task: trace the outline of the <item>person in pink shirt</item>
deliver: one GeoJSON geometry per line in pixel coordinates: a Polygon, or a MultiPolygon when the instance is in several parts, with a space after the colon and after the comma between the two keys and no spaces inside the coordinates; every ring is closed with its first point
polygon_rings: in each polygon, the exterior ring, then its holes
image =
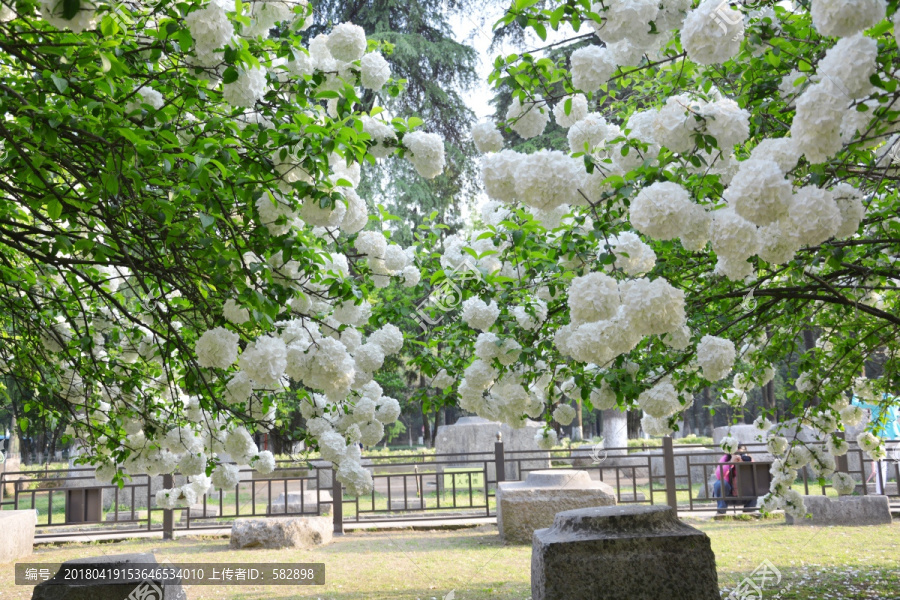
{"type": "MultiPolygon", "coordinates": [[[[746,446],[740,445],[736,454],[725,454],[719,460],[720,465],[715,468],[716,480],[713,487],[713,497],[718,498],[717,505],[717,514],[726,514],[728,502],[725,498],[735,495],[735,475],[736,467],[733,465],[743,461],[752,462],[752,458],[747,452],[746,446]]],[[[742,502],[745,510],[754,508],[756,503],[756,497],[742,502]]]]}

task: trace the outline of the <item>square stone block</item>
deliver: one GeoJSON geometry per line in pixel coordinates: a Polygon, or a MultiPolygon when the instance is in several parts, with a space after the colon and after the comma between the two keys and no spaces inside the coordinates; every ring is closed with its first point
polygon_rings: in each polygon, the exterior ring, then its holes
{"type": "Polygon", "coordinates": [[[566,511],[557,514],[552,527],[536,531],[533,538],[531,575],[533,600],[720,600],[714,554],[706,534],[679,521],[674,511],[668,506],[613,506],[566,511]]]}
{"type": "Polygon", "coordinates": [[[285,507],[285,496],[282,492],[272,503],[268,513],[273,516],[284,514],[296,513],[301,514],[315,514],[319,508],[322,515],[330,515],[332,512],[332,496],[330,492],[324,489],[320,491],[314,490],[309,490],[302,492],[288,492],[287,497],[287,507],[285,507]]]}
{"type": "Polygon", "coordinates": [[[236,519],[233,524],[229,546],[233,549],[256,548],[296,548],[307,549],[331,543],[333,536],[333,523],[331,517],[274,517],[262,519],[236,519]]]}
{"type": "MultiPolygon", "coordinates": [[[[150,600],[183,600],[187,597],[179,581],[150,581],[136,578],[126,583],[89,582],[85,583],[58,583],[57,578],[63,579],[64,574],[62,570],[53,579],[39,583],[33,590],[32,600],[126,600],[132,598],[138,598],[150,600]]],[[[92,557],[67,561],[62,565],[76,568],[121,569],[138,564],[145,568],[150,568],[158,564],[153,554],[145,553],[137,553],[92,557]]]]}
{"type": "Polygon", "coordinates": [[[534,531],[551,526],[557,513],[561,511],[580,508],[616,505],[616,496],[612,487],[602,482],[592,480],[588,472],[569,469],[531,471],[524,482],[500,482],[497,492],[497,521],[501,539],[508,542],[526,544],[531,543],[534,531]]]}
{"type": "Polygon", "coordinates": [[[866,496],[843,496],[836,498],[831,498],[823,496],[804,496],[804,502],[811,517],[796,519],[786,514],[786,524],[793,525],[828,526],[857,526],[891,524],[892,519],[888,497],[883,495],[870,495],[866,496]]]}
{"type": "Polygon", "coordinates": [[[0,564],[12,562],[32,554],[37,516],[37,512],[31,509],[26,510],[6,510],[0,511],[0,564]]]}

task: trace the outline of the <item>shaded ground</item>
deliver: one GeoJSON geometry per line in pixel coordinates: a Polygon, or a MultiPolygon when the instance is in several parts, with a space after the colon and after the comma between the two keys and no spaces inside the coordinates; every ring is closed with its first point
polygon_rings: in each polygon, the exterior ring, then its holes
{"type": "MultiPolygon", "coordinates": [[[[79,557],[136,552],[154,552],[158,560],[167,559],[177,563],[200,562],[321,562],[326,564],[326,585],[314,587],[290,586],[195,586],[189,590],[189,600],[285,600],[303,598],[327,600],[369,599],[442,600],[452,591],[454,600],[525,600],[530,598],[530,547],[502,545],[492,525],[478,528],[452,531],[426,531],[356,532],[337,539],[333,545],[309,551],[260,550],[230,551],[227,538],[187,538],[170,542],[140,540],[111,543],[81,543],[39,547],[29,562],[59,562],[79,557]]],[[[900,598],[900,524],[876,527],[844,528],[789,527],[775,519],[759,521],[699,521],[691,523],[709,534],[716,554],[722,593],[725,598],[767,559],[781,574],[779,583],[770,573],[763,588],[764,598],[800,599],[895,600],[900,598]]],[[[5,600],[24,600],[31,597],[31,587],[14,585],[13,564],[0,565],[0,596],[5,600]]]]}

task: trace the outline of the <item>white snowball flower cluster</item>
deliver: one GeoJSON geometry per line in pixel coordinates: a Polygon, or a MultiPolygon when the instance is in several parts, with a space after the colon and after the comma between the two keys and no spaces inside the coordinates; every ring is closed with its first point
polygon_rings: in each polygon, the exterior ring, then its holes
{"type": "Polygon", "coordinates": [[[758,252],[759,242],[759,236],[756,226],[736,213],[735,209],[729,208],[715,211],[712,218],[713,224],[710,230],[712,247],[719,259],[718,266],[729,279],[740,280],[748,276],[753,266],[745,260],[758,252]]]}
{"type": "Polygon", "coordinates": [[[542,322],[546,319],[548,308],[546,302],[540,299],[534,299],[534,301],[526,306],[520,305],[513,307],[512,314],[519,327],[528,331],[532,331],[538,328],[542,322]]]}
{"type": "Polygon", "coordinates": [[[415,131],[406,134],[403,139],[403,143],[409,151],[407,157],[421,176],[427,179],[431,179],[443,172],[445,161],[443,140],[437,134],[415,131]]]}
{"type": "MultiPolygon", "coordinates": [[[[513,165],[515,169],[513,180],[516,198],[527,206],[540,210],[549,211],[564,205],[578,202],[578,185],[584,175],[584,169],[577,159],[572,158],[563,152],[546,150],[541,150],[531,154],[518,156],[518,161],[513,165]]],[[[505,153],[500,153],[493,156],[500,156],[505,153]]]]}
{"type": "Polygon", "coordinates": [[[226,435],[224,446],[225,450],[238,465],[248,465],[252,459],[258,455],[259,451],[249,432],[243,427],[237,427],[226,435]]]}
{"type": "Polygon", "coordinates": [[[564,426],[567,426],[572,423],[576,415],[576,410],[573,406],[565,404],[559,404],[554,410],[552,415],[554,420],[564,426]]]}
{"type": "Polygon", "coordinates": [[[220,327],[205,331],[198,340],[195,347],[198,365],[205,367],[225,369],[231,366],[237,360],[239,335],[220,327]]]}
{"type": "Polygon", "coordinates": [[[696,116],[700,107],[696,100],[685,94],[667,98],[665,105],[655,112],[652,127],[652,135],[655,142],[675,152],[683,153],[691,150],[694,146],[693,136],[700,125],[696,116]]]}
{"type": "Polygon", "coordinates": [[[681,31],[681,42],[691,60],[703,65],[714,65],[726,62],[738,53],[744,36],[744,19],[742,14],[720,0],[704,0],[698,7],[690,11],[684,21],[681,31]]]}
{"type": "Polygon", "coordinates": [[[646,434],[652,437],[663,437],[673,434],[674,430],[669,424],[668,418],[656,418],[646,413],[641,420],[641,428],[646,434]]]}
{"type": "Polygon", "coordinates": [[[840,135],[841,125],[848,97],[838,84],[827,78],[807,88],[796,101],[797,109],[791,125],[791,136],[796,142],[798,148],[812,164],[824,162],[841,149],[842,143],[840,135]]]}
{"type": "Polygon", "coordinates": [[[609,242],[616,259],[613,266],[621,269],[630,276],[639,276],[647,273],[652,270],[656,263],[656,256],[652,249],[633,233],[625,231],[616,236],[610,236],[609,242]]]}
{"type": "Polygon", "coordinates": [[[554,119],[559,126],[567,129],[588,115],[588,103],[586,97],[582,94],[575,94],[561,98],[553,110],[554,119]],[[568,113],[566,112],[568,104],[568,113]]]}
{"type": "Polygon", "coordinates": [[[836,472],[832,476],[831,480],[832,486],[840,496],[853,494],[856,488],[856,481],[847,473],[836,472]]]}
{"type": "Polygon", "coordinates": [[[266,70],[261,67],[240,68],[237,80],[223,85],[223,99],[229,104],[236,107],[252,108],[268,91],[266,70]]]}
{"type": "Polygon", "coordinates": [[[652,387],[642,392],[637,398],[637,402],[641,409],[647,414],[657,419],[662,419],[667,418],[677,413],[682,407],[680,402],[678,393],[671,382],[667,380],[663,380],[652,387]]]}
{"type": "Polygon", "coordinates": [[[863,431],[856,438],[857,443],[862,450],[865,451],[871,460],[883,460],[887,454],[883,441],[872,433],[867,431],[863,431]]]}
{"type": "Polygon", "coordinates": [[[715,138],[719,149],[725,152],[731,152],[735,146],[747,140],[750,131],[749,124],[750,113],[746,109],[741,109],[735,101],[728,98],[722,98],[713,102],[707,103],[702,106],[700,113],[704,120],[705,132],[715,138]]]}
{"type": "Polygon", "coordinates": [[[539,448],[545,450],[550,450],[558,444],[558,436],[555,430],[546,428],[538,432],[534,438],[539,448]]]}
{"type": "Polygon", "coordinates": [[[801,153],[794,139],[790,137],[783,137],[781,138],[768,138],[763,140],[753,148],[750,154],[750,158],[748,162],[758,160],[765,160],[774,161],[783,173],[787,173],[793,169],[798,163],[801,153]]]}
{"type": "Polygon", "coordinates": [[[759,226],[763,226],[782,219],[787,215],[792,195],[792,185],[784,176],[784,172],[777,163],[770,159],[752,159],[741,162],[737,173],[724,193],[724,198],[739,216],[759,226]]]}
{"type": "Polygon", "coordinates": [[[540,97],[522,104],[518,98],[514,98],[507,112],[506,117],[509,127],[524,139],[529,139],[542,134],[549,121],[549,109],[540,97]]]}
{"type": "Polygon", "coordinates": [[[663,278],[653,279],[641,278],[620,283],[623,301],[630,327],[639,335],[661,335],[681,331],[685,324],[685,295],[683,291],[676,288],[663,278]]]}
{"type": "Polygon", "coordinates": [[[365,32],[362,27],[351,23],[343,23],[334,27],[328,36],[326,44],[329,52],[336,59],[343,62],[352,62],[362,58],[367,46],[367,42],[365,32]]]}
{"type": "Polygon", "coordinates": [[[799,239],[803,245],[818,245],[836,234],[841,225],[841,215],[831,191],[811,186],[803,186],[794,195],[790,206],[789,213],[799,239]]]}
{"type": "Polygon", "coordinates": [[[200,63],[205,66],[211,66],[217,62],[221,62],[224,57],[214,54],[214,51],[226,45],[234,35],[234,28],[222,4],[215,2],[211,2],[203,8],[189,13],[184,20],[194,42],[194,50],[200,63]]]}
{"type": "Polygon", "coordinates": [[[368,147],[368,153],[377,158],[385,158],[396,151],[396,147],[386,143],[389,142],[396,142],[396,134],[393,128],[379,119],[364,114],[361,118],[363,126],[363,131],[372,137],[374,144],[368,147]]]}
{"type": "Polygon", "coordinates": [[[605,142],[609,129],[608,123],[604,117],[598,113],[588,113],[581,119],[571,125],[567,135],[570,151],[574,153],[581,152],[591,152],[597,147],[601,145],[605,142]]]}
{"type": "Polygon", "coordinates": [[[363,56],[360,63],[360,84],[365,88],[377,91],[382,89],[385,84],[391,79],[391,72],[390,65],[380,52],[370,52],[363,56]]]}
{"type": "Polygon", "coordinates": [[[388,245],[383,233],[379,231],[361,231],[354,242],[354,247],[362,254],[371,259],[384,259],[388,245]]]}
{"type": "Polygon", "coordinates": [[[728,435],[720,440],[720,446],[725,454],[735,454],[737,451],[740,444],[738,440],[730,435],[728,435]]]}
{"type": "Polygon", "coordinates": [[[495,300],[488,304],[479,298],[473,297],[464,301],[462,305],[462,313],[461,317],[462,321],[474,329],[487,332],[499,316],[500,310],[495,300]]]}
{"type": "Polygon", "coordinates": [[[734,344],[730,340],[710,335],[704,335],[697,347],[697,361],[701,369],[704,378],[711,382],[716,382],[726,377],[733,367],[736,356],[736,350],[734,344]]]}
{"type": "MultiPolygon", "coordinates": [[[[277,193],[273,195],[265,193],[258,198],[256,204],[261,222],[272,236],[284,235],[300,224],[297,213],[293,209],[286,198],[277,193]]],[[[282,173],[284,182],[288,184],[291,182],[300,180],[299,169],[291,168],[282,173]]]]}
{"type": "Polygon", "coordinates": [[[512,150],[502,150],[496,153],[485,156],[482,162],[482,181],[485,187],[485,191],[491,199],[504,203],[513,203],[516,198],[516,179],[515,175],[521,163],[522,155],[512,150]]]}
{"type": "Polygon", "coordinates": [[[688,192],[681,186],[673,182],[656,182],[642,189],[630,204],[630,220],[633,226],[646,235],[659,240],[669,240],[685,236],[689,238],[695,230],[708,228],[708,217],[703,207],[693,203],[688,192]]]}
{"type": "Polygon", "coordinates": [[[819,33],[825,36],[847,37],[873,26],[885,18],[886,12],[886,0],[812,0],[810,12],[814,26],[819,33]]]}
{"type": "Polygon", "coordinates": [[[575,324],[610,319],[616,314],[621,304],[619,288],[616,280],[603,273],[593,272],[573,279],[568,291],[568,301],[571,322],[575,324]]]}
{"type": "Polygon", "coordinates": [[[637,38],[646,37],[649,30],[649,23],[654,20],[659,11],[659,2],[655,0],[625,0],[618,2],[592,5],[592,11],[597,12],[604,20],[600,26],[593,22],[598,37],[608,44],[631,38],[637,38]]]}
{"type": "Polygon", "coordinates": [[[239,483],[239,468],[235,465],[223,463],[215,467],[211,476],[211,485],[218,490],[225,491],[233,489],[239,483]]]}
{"type": "Polygon", "coordinates": [[[261,336],[244,350],[239,359],[239,366],[258,386],[272,389],[279,387],[287,365],[287,348],[284,341],[279,338],[270,336],[261,336]]]}
{"type": "Polygon", "coordinates": [[[618,67],[609,48],[596,45],[590,45],[574,51],[570,57],[572,82],[573,87],[584,92],[595,92],[610,79],[618,67]]]}
{"type": "Polygon", "coordinates": [[[473,126],[472,131],[473,140],[478,151],[485,154],[489,153],[498,152],[503,149],[503,138],[501,133],[494,124],[494,123],[488,120],[484,120],[473,126]]]}
{"type": "Polygon", "coordinates": [[[233,324],[240,325],[249,321],[250,319],[250,314],[248,309],[244,308],[233,299],[228,299],[223,306],[223,316],[233,324]]]}
{"type": "Polygon", "coordinates": [[[75,33],[80,33],[86,30],[94,28],[97,22],[96,6],[91,0],[81,0],[78,11],[70,20],[63,17],[64,10],[64,3],[60,0],[40,0],[41,16],[45,21],[58,29],[68,29],[75,33]]]}
{"type": "Polygon", "coordinates": [[[867,96],[874,88],[869,78],[875,73],[877,66],[876,62],[878,51],[876,40],[860,33],[854,36],[841,39],[831,48],[826,52],[825,56],[819,63],[817,67],[817,77],[826,78],[836,85],[852,99],[858,99],[867,96]]]}

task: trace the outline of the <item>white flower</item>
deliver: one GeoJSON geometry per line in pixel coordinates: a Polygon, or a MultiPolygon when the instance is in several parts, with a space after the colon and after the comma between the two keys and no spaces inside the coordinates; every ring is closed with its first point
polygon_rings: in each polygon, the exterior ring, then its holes
{"type": "Polygon", "coordinates": [[[474,329],[486,331],[493,325],[499,315],[500,311],[495,300],[489,305],[478,297],[473,297],[463,301],[461,320],[474,329]]]}
{"type": "Polygon", "coordinates": [[[421,176],[431,180],[443,171],[445,161],[443,140],[437,134],[415,131],[406,134],[403,139],[403,143],[409,151],[407,157],[421,176]]]}
{"type": "Polygon", "coordinates": [[[490,198],[501,202],[510,203],[515,201],[516,195],[516,173],[524,156],[512,150],[502,150],[496,153],[485,156],[482,161],[482,181],[485,187],[485,191],[490,198]]]}
{"type": "Polygon", "coordinates": [[[41,10],[41,17],[50,24],[58,29],[63,29],[67,28],[76,33],[80,33],[85,30],[93,28],[96,24],[96,7],[93,2],[86,0],[82,0],[78,6],[77,13],[70,19],[63,18],[64,4],[62,0],[40,0],[41,10]]]}
{"type": "Polygon", "coordinates": [[[759,247],[758,252],[759,257],[767,262],[774,264],[782,264],[791,261],[802,245],[793,223],[789,217],[765,226],[758,230],[759,247]]]}
{"type": "Polygon", "coordinates": [[[831,479],[832,485],[836,492],[840,495],[848,495],[853,494],[856,488],[856,483],[850,475],[846,473],[837,472],[833,474],[831,479]]]}
{"type": "Polygon", "coordinates": [[[258,472],[264,475],[272,473],[276,467],[276,462],[274,456],[271,451],[265,450],[267,451],[261,451],[257,456],[256,460],[253,465],[258,472]]]}
{"type": "Polygon", "coordinates": [[[595,92],[610,79],[618,67],[609,49],[596,45],[590,45],[573,52],[570,58],[572,82],[573,87],[584,92],[595,92]]]}
{"type": "Polygon", "coordinates": [[[810,12],[814,26],[819,33],[824,36],[847,37],[873,26],[885,18],[886,12],[886,2],[882,0],[812,0],[810,12]]]}
{"type": "Polygon", "coordinates": [[[213,471],[211,478],[211,485],[217,489],[223,491],[227,491],[234,488],[239,483],[239,470],[236,465],[228,464],[219,464],[213,471]]]}
{"type": "Polygon", "coordinates": [[[704,0],[698,7],[690,11],[684,21],[681,32],[681,41],[690,60],[705,65],[712,65],[724,63],[738,53],[744,36],[744,19],[742,14],[720,0],[704,0]]]}
{"type": "Polygon", "coordinates": [[[652,437],[662,437],[670,435],[675,432],[674,431],[669,424],[669,419],[665,417],[663,418],[656,418],[646,413],[641,420],[641,428],[646,434],[652,437]]]}
{"type": "Polygon", "coordinates": [[[570,318],[573,323],[579,323],[609,319],[615,315],[621,303],[620,301],[618,285],[614,279],[602,273],[594,272],[581,277],[573,279],[568,292],[568,303],[570,311],[570,318]]]}
{"type": "Polygon", "coordinates": [[[617,398],[616,394],[609,385],[607,381],[603,380],[600,388],[592,390],[590,397],[592,405],[595,410],[608,410],[614,408],[617,404],[617,398]]]}
{"type": "Polygon", "coordinates": [[[230,432],[226,435],[224,447],[226,452],[230,455],[234,461],[240,465],[249,464],[250,460],[258,454],[258,449],[249,432],[243,427],[238,427],[230,432]]]}
{"type": "Polygon", "coordinates": [[[720,441],[720,446],[725,454],[733,454],[737,452],[739,444],[738,440],[730,435],[728,435],[720,441]]]}
{"type": "Polygon", "coordinates": [[[643,278],[620,283],[623,309],[629,330],[638,335],[660,335],[675,331],[680,331],[685,324],[685,296],[683,291],[676,288],[663,278],[652,280],[643,278]]]}
{"type": "Polygon", "coordinates": [[[223,316],[229,321],[238,325],[245,323],[250,320],[250,315],[249,310],[242,307],[233,299],[228,299],[225,303],[223,309],[223,316]]]}
{"type": "Polygon", "coordinates": [[[519,327],[529,331],[533,331],[546,319],[547,313],[547,304],[543,300],[537,299],[527,306],[515,306],[511,312],[516,320],[519,327]]]}
{"type": "Polygon", "coordinates": [[[790,137],[784,137],[780,138],[767,138],[763,140],[751,151],[749,160],[739,164],[743,165],[751,161],[759,160],[772,161],[776,163],[783,173],[787,173],[794,168],[799,160],[801,153],[794,139],[790,137]]]}
{"type": "Polygon", "coordinates": [[[581,152],[591,152],[594,148],[603,144],[606,138],[608,130],[608,125],[606,119],[598,113],[589,113],[571,126],[567,135],[570,151],[574,153],[581,152]]]}
{"type": "Polygon", "coordinates": [[[631,276],[640,276],[652,270],[656,263],[656,256],[652,249],[633,233],[625,231],[616,236],[610,236],[609,241],[612,250],[616,257],[614,264],[617,268],[621,268],[625,273],[631,276]]]}
{"type": "Polygon", "coordinates": [[[844,408],[840,411],[841,419],[842,423],[846,426],[851,427],[855,426],[862,422],[866,415],[865,411],[860,407],[855,405],[851,405],[844,408]]]}
{"type": "Polygon", "coordinates": [[[367,46],[367,42],[365,32],[362,27],[351,23],[343,23],[334,27],[327,39],[327,47],[331,55],[336,59],[343,62],[352,62],[362,58],[367,46]]]}
{"type": "Polygon", "coordinates": [[[840,135],[840,130],[847,99],[846,93],[840,90],[837,84],[828,79],[824,80],[807,88],[796,101],[797,107],[791,127],[791,137],[796,141],[797,147],[812,164],[822,163],[839,151],[843,144],[840,135]]]}
{"type": "MultiPolygon", "coordinates": [[[[260,221],[273,236],[280,236],[290,231],[298,216],[287,199],[278,193],[272,194],[262,193],[255,203],[260,216],[260,221]]],[[[291,163],[277,163],[276,168],[281,174],[283,182],[287,184],[302,180],[302,169],[291,163]]]]}
{"type": "Polygon", "coordinates": [[[473,140],[478,151],[482,153],[500,152],[503,148],[503,138],[501,133],[497,128],[494,123],[488,120],[484,120],[473,126],[472,131],[473,140]]]}
{"type": "Polygon", "coordinates": [[[371,117],[367,115],[364,115],[360,118],[363,124],[363,131],[371,136],[375,144],[368,147],[368,152],[373,156],[377,158],[385,158],[396,151],[396,147],[392,146],[388,146],[385,142],[396,141],[396,133],[391,126],[376,118],[371,117]]]}
{"type": "Polygon", "coordinates": [[[182,455],[178,464],[178,472],[183,475],[188,476],[198,475],[204,473],[207,465],[207,457],[205,453],[201,451],[195,452],[187,452],[182,455]]]}
{"type": "Polygon", "coordinates": [[[381,89],[391,77],[391,72],[390,65],[379,52],[371,52],[364,55],[361,60],[361,65],[360,84],[365,88],[377,91],[381,89]]]}
{"type": "Polygon", "coordinates": [[[566,128],[570,127],[588,115],[588,105],[586,97],[582,94],[575,94],[561,98],[553,110],[554,119],[560,127],[566,128]],[[567,105],[569,105],[567,114],[567,105]]]}
{"type": "Polygon", "coordinates": [[[711,335],[704,335],[697,347],[697,361],[701,369],[704,378],[711,382],[716,382],[726,377],[733,367],[736,356],[736,350],[732,341],[711,335]]]}
{"type": "Polygon", "coordinates": [[[767,419],[762,415],[760,415],[754,420],[753,425],[755,428],[762,432],[767,432],[773,427],[773,423],[767,419]]]}
{"type": "Polygon", "coordinates": [[[507,112],[506,117],[509,127],[525,140],[542,134],[549,120],[549,110],[539,97],[532,102],[521,103],[517,96],[512,102],[507,112]]]}
{"type": "Polygon", "coordinates": [[[708,103],[701,108],[700,114],[705,120],[706,132],[716,139],[718,148],[727,154],[733,150],[734,146],[743,143],[749,136],[749,122],[750,114],[747,110],[741,109],[735,101],[727,98],[723,98],[714,102],[708,103]]]}
{"type": "Polygon", "coordinates": [[[757,229],[754,224],[740,216],[734,209],[729,208],[712,212],[713,224],[710,230],[712,247],[716,254],[728,260],[736,262],[743,261],[757,252],[759,241],[757,229]]]}
{"type": "Polygon", "coordinates": [[[606,10],[603,10],[604,5],[594,4],[591,9],[605,19],[602,25],[597,27],[596,23],[590,22],[596,29],[596,35],[607,44],[630,38],[645,36],[649,29],[649,23],[655,19],[659,9],[659,2],[655,0],[621,0],[623,1],[605,3],[606,10]]]}
{"type": "Polygon", "coordinates": [[[372,343],[366,343],[357,348],[353,357],[359,370],[370,373],[379,369],[383,364],[385,357],[384,351],[379,345],[372,343]]]}
{"type": "Polygon", "coordinates": [[[857,436],[856,440],[861,449],[870,453],[878,449],[882,444],[882,440],[868,431],[863,431],[857,436]]]}
{"type": "Polygon", "coordinates": [[[666,104],[655,113],[652,126],[653,138],[656,143],[669,149],[674,152],[684,153],[692,149],[694,145],[693,136],[696,132],[698,124],[694,116],[692,106],[698,104],[689,96],[683,94],[670,97],[666,100],[666,104]]]}
{"type": "Polygon", "coordinates": [[[630,204],[630,218],[632,225],[644,234],[655,239],[664,240],[675,239],[691,229],[692,218],[695,214],[695,207],[704,210],[691,202],[689,192],[676,183],[666,181],[655,183],[642,189],[630,204]]]}
{"type": "Polygon", "coordinates": [[[869,78],[875,73],[877,66],[876,62],[878,51],[876,40],[859,33],[857,35],[843,38],[827,51],[824,58],[819,62],[817,69],[817,76],[829,79],[852,99],[858,99],[867,96],[874,88],[869,78]]]}
{"type": "Polygon", "coordinates": [[[401,408],[398,400],[387,396],[382,396],[378,402],[379,404],[375,414],[376,419],[383,424],[390,424],[396,422],[401,413],[401,408]]]}
{"type": "Polygon", "coordinates": [[[637,397],[637,402],[641,409],[647,414],[658,419],[662,419],[667,418],[673,415],[681,409],[678,393],[670,381],[663,380],[651,388],[644,391],[637,397]]]}
{"type": "Polygon", "coordinates": [[[175,509],[178,505],[178,497],[181,493],[177,488],[171,489],[160,488],[155,495],[155,500],[157,507],[165,509],[175,509]]]}
{"type": "MultiPolygon", "coordinates": [[[[558,151],[541,150],[532,154],[520,156],[515,168],[513,180],[516,197],[525,205],[536,209],[548,211],[576,201],[578,196],[578,185],[584,173],[584,169],[580,161],[558,151]]],[[[487,158],[503,156],[506,152],[502,152],[487,158]]],[[[578,124],[569,131],[574,131],[578,124]]]]}
{"type": "Polygon", "coordinates": [[[849,443],[845,440],[832,435],[827,437],[825,447],[826,451],[835,456],[842,456],[847,454],[849,450],[849,443]]]}
{"type": "Polygon", "coordinates": [[[748,396],[745,390],[737,388],[730,388],[723,390],[721,398],[722,398],[723,402],[735,408],[739,408],[745,405],[748,400],[748,396]]]}
{"type": "Polygon", "coordinates": [[[801,188],[793,196],[790,206],[789,213],[800,241],[804,245],[817,245],[834,236],[841,224],[841,215],[833,195],[830,191],[810,185],[801,188]]]}
{"type": "Polygon", "coordinates": [[[564,426],[570,425],[576,416],[576,409],[570,405],[564,404],[560,404],[555,409],[552,415],[554,420],[564,426]]]}
{"type": "Polygon", "coordinates": [[[218,368],[225,369],[229,367],[237,360],[239,335],[220,327],[205,332],[198,340],[195,347],[198,364],[202,367],[218,368]]]}
{"type": "Polygon", "coordinates": [[[387,241],[384,235],[381,231],[361,231],[357,237],[354,243],[355,248],[369,259],[376,258],[380,259],[384,257],[387,249],[387,241]]]}
{"type": "Polygon", "coordinates": [[[239,361],[240,368],[260,387],[273,388],[279,387],[287,365],[287,348],[283,340],[270,336],[262,336],[247,347],[241,355],[239,361]]]}
{"type": "Polygon", "coordinates": [[[17,17],[15,10],[11,7],[4,4],[0,4],[0,22],[7,22],[12,20],[17,17]]]}
{"type": "Polygon", "coordinates": [[[737,214],[756,225],[762,226],[779,220],[786,216],[792,195],[792,185],[784,176],[784,172],[775,161],[763,159],[753,159],[741,162],[737,173],[724,193],[724,198],[734,209],[737,214]]]}
{"type": "Polygon", "coordinates": [[[538,432],[534,438],[539,448],[545,450],[549,450],[558,444],[558,437],[556,431],[552,429],[546,428],[538,432]]]}
{"type": "Polygon", "coordinates": [[[268,92],[268,87],[265,68],[260,67],[240,68],[237,80],[223,85],[223,99],[229,104],[235,107],[242,107],[251,108],[268,92]]]}
{"type": "Polygon", "coordinates": [[[455,383],[456,379],[447,372],[445,368],[440,370],[431,381],[432,386],[439,389],[446,389],[450,387],[455,383]]]}
{"type": "Polygon", "coordinates": [[[386,324],[372,334],[368,338],[368,342],[380,346],[386,355],[396,354],[402,347],[404,338],[400,329],[392,324],[386,324]]]}
{"type": "Polygon", "coordinates": [[[805,518],[807,511],[803,497],[800,493],[792,489],[790,489],[785,492],[782,501],[785,513],[791,516],[795,519],[800,519],[805,518]]]}
{"type": "Polygon", "coordinates": [[[130,113],[141,109],[141,105],[144,104],[149,105],[158,110],[162,108],[165,104],[164,99],[161,93],[149,87],[144,86],[137,91],[138,96],[140,96],[140,100],[130,101],[126,107],[126,112],[130,113]]]}

